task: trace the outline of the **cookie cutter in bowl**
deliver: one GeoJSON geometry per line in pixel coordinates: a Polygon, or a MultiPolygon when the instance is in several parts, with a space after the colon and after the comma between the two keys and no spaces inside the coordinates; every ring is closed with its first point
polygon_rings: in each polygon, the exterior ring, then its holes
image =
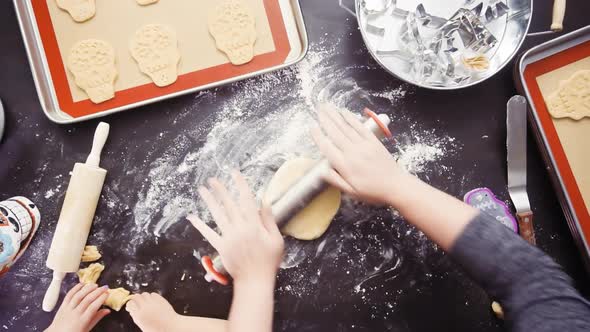
{"type": "MultiPolygon", "coordinates": [[[[357,18],[363,39],[372,57],[389,73],[409,83],[425,88],[439,90],[451,90],[469,87],[482,82],[493,76],[507,65],[513,59],[526,37],[529,29],[533,10],[533,0],[479,0],[475,1],[455,0],[442,1],[438,0],[375,0],[381,7],[373,5],[374,10],[365,10],[369,0],[354,0],[354,10],[344,4],[345,0],[339,0],[340,6],[357,18]],[[457,29],[451,19],[464,8],[471,9],[463,13],[473,12],[482,23],[472,27],[473,33],[481,36],[476,42],[485,41],[478,49],[484,51],[489,60],[489,67],[485,70],[479,71],[461,70],[461,55],[456,51],[457,40],[466,41],[465,29],[457,29]],[[417,26],[422,27],[440,28],[448,23],[448,34],[439,40],[430,38],[428,45],[416,45],[416,25],[409,20],[413,15],[418,22],[417,26]],[[440,75],[454,74],[447,79],[439,80],[434,78],[428,65],[433,63],[437,64],[440,75]],[[376,18],[379,13],[387,13],[387,18],[394,17],[400,22],[397,26],[393,24],[378,25],[384,21],[376,18]],[[416,66],[416,54],[426,57],[427,61],[422,61],[422,66],[416,66]],[[389,49],[383,50],[383,40],[389,36],[389,49]],[[392,37],[407,34],[410,30],[410,39],[392,37]],[[413,48],[414,53],[407,52],[408,47],[413,48]],[[405,18],[409,25],[398,20],[405,18]],[[393,38],[399,39],[396,43],[393,38]]],[[[466,19],[467,26],[473,21],[466,19]]],[[[474,56],[481,56],[474,51],[474,56]]]]}

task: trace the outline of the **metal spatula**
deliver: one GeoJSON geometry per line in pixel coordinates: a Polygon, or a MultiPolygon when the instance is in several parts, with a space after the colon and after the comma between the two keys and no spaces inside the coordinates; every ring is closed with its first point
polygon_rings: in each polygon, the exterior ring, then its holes
{"type": "Polygon", "coordinates": [[[533,214],[530,205],[526,188],[527,184],[527,145],[526,141],[527,137],[527,100],[522,96],[514,96],[509,101],[507,105],[507,159],[508,181],[508,188],[509,194],[516,209],[520,235],[527,241],[533,245],[537,244],[536,243],[533,226],[533,214]]]}

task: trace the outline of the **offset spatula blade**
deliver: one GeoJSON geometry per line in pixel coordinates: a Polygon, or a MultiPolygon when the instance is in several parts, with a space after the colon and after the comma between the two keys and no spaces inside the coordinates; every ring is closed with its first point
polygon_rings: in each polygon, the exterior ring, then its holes
{"type": "Polygon", "coordinates": [[[530,243],[534,245],[535,241],[533,226],[533,216],[530,205],[526,188],[527,182],[527,164],[526,160],[527,140],[527,102],[525,98],[521,96],[514,96],[509,101],[507,105],[507,155],[508,187],[509,193],[517,212],[517,216],[521,236],[530,243]]]}

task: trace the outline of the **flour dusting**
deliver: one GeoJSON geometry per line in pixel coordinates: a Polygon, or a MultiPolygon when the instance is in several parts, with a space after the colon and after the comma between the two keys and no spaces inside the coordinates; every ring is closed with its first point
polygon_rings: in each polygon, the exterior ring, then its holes
{"type": "MultiPolygon", "coordinates": [[[[135,226],[126,250],[131,253],[147,238],[181,238],[188,226],[183,217],[190,213],[197,213],[207,222],[212,222],[208,212],[196,193],[197,186],[206,184],[208,178],[217,177],[226,182],[230,181],[229,170],[237,169],[244,173],[255,193],[260,197],[275,171],[288,159],[298,156],[318,158],[319,154],[310,137],[309,130],[316,125],[314,107],[323,101],[357,113],[367,106],[388,114],[403,130],[395,133],[395,140],[385,143],[400,165],[410,173],[423,177],[450,175],[450,170],[446,163],[458,148],[454,138],[421,128],[420,124],[412,121],[412,116],[400,111],[396,107],[402,99],[413,92],[412,88],[404,84],[384,87],[382,91],[373,91],[357,83],[352,77],[357,68],[340,66],[334,56],[334,49],[320,45],[312,49],[306,58],[297,66],[233,85],[232,96],[217,102],[218,112],[205,123],[178,134],[169,148],[149,166],[149,174],[142,182],[137,201],[133,208],[135,226]]],[[[406,260],[422,261],[438,249],[424,234],[403,222],[395,211],[370,207],[345,197],[339,215],[324,237],[317,241],[305,242],[287,239],[287,247],[280,277],[285,281],[277,290],[286,296],[318,296],[324,288],[358,295],[370,302],[369,292],[382,290],[385,281],[392,280],[405,273],[406,260]],[[325,270],[325,263],[340,269],[349,277],[349,283],[339,285],[325,270]],[[400,221],[392,225],[390,218],[400,221]],[[385,237],[376,234],[391,234],[385,237]]],[[[195,99],[194,108],[198,110],[200,103],[215,100],[216,90],[199,94],[195,99]]],[[[211,253],[211,249],[205,242],[192,248],[196,258],[211,253]]],[[[408,288],[415,284],[416,280],[406,280],[408,288]]]]}

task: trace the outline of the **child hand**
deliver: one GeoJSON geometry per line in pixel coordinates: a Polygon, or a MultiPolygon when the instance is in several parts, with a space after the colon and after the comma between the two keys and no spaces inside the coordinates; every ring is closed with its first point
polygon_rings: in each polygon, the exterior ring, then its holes
{"type": "Polygon", "coordinates": [[[126,305],[126,309],[130,314],[136,325],[144,332],[156,332],[172,330],[175,325],[178,315],[168,301],[160,295],[156,293],[143,293],[134,295],[126,305]]]}
{"type": "Polygon", "coordinates": [[[99,287],[95,284],[85,284],[79,283],[70,290],[66,295],[52,323],[45,331],[54,332],[60,332],[64,331],[73,332],[85,332],[89,331],[104,317],[111,312],[109,309],[100,309],[108,296],[107,292],[108,286],[99,287]]]}
{"type": "Polygon", "coordinates": [[[269,206],[265,205],[259,210],[253,195],[244,177],[239,172],[233,171],[232,177],[238,189],[239,197],[237,201],[233,199],[227,189],[216,179],[209,179],[209,184],[213,192],[204,187],[199,188],[200,195],[208,207],[222,235],[218,234],[196,216],[191,215],[187,218],[218,252],[226,269],[236,282],[243,280],[262,281],[274,285],[274,279],[281,261],[284,247],[283,239],[273,217],[269,206]]]}
{"type": "Polygon", "coordinates": [[[321,152],[329,161],[334,170],[325,175],[325,180],[345,192],[365,201],[380,204],[394,204],[396,191],[403,187],[403,183],[410,175],[400,168],[392,156],[378,138],[359,121],[354,115],[346,111],[340,112],[329,105],[322,105],[318,112],[320,128],[312,129],[312,136],[321,152]]]}

